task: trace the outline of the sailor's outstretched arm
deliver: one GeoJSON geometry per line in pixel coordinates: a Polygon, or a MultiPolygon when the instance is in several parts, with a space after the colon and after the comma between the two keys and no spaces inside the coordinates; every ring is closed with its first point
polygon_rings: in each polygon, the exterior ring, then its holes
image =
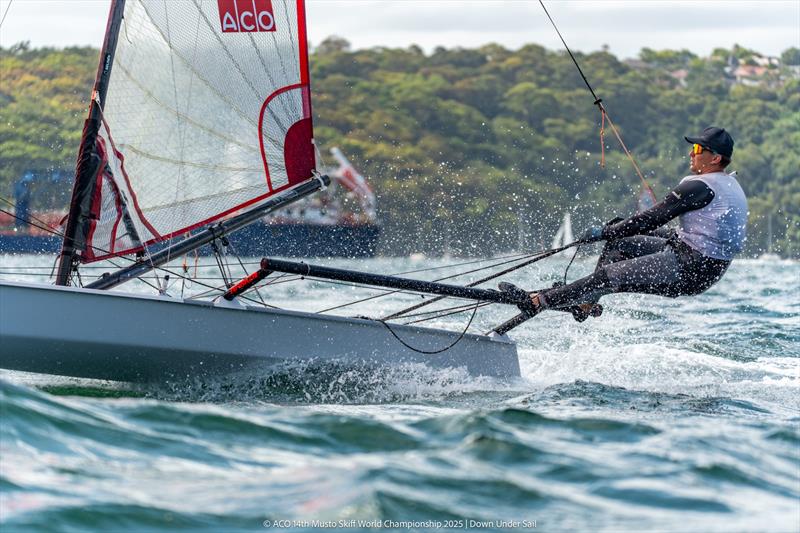
{"type": "Polygon", "coordinates": [[[714,192],[703,181],[694,179],[683,182],[666,196],[661,202],[646,210],[620,222],[606,226],[603,230],[603,239],[617,239],[649,232],[665,224],[684,213],[704,207],[714,199],[714,192]]]}

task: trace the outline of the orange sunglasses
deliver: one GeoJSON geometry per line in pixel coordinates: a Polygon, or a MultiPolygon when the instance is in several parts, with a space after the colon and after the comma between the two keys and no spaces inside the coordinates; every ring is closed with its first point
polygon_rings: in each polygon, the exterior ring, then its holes
{"type": "Polygon", "coordinates": [[[698,155],[706,151],[710,152],[710,153],[714,154],[716,153],[711,150],[707,148],[706,148],[699,144],[695,143],[696,144],[693,144],[692,150],[693,154],[698,155]]]}

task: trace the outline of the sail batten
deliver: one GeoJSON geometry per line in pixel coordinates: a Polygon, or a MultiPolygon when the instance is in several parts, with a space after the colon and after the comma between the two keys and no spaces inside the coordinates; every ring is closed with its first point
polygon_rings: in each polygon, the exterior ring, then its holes
{"type": "MultiPolygon", "coordinates": [[[[222,132],[208,128],[201,123],[191,118],[188,114],[166,104],[155,97],[155,95],[148,91],[145,85],[141,84],[134,78],[129,75],[131,74],[122,67],[121,69],[129,78],[131,82],[141,89],[142,92],[168,112],[174,113],[178,119],[197,128],[202,130],[210,135],[218,137],[229,143],[238,145],[245,149],[250,149],[257,152],[257,149],[252,146],[241,142],[231,136],[227,136],[222,132]]],[[[253,120],[252,125],[257,127],[257,121],[253,120]]],[[[249,120],[243,113],[242,116],[244,120],[249,120]]]]}
{"type": "Polygon", "coordinates": [[[316,164],[313,143],[304,6],[302,0],[126,0],[110,74],[94,151],[103,162],[90,190],[91,218],[79,260],[86,262],[142,251],[142,247],[175,237],[231,214],[254,208],[265,200],[312,178],[316,164]]]}
{"type": "Polygon", "coordinates": [[[123,150],[135,153],[147,159],[164,163],[174,164],[183,167],[193,167],[202,169],[220,171],[233,173],[244,172],[261,172],[263,169],[256,167],[231,167],[210,163],[203,163],[184,159],[163,157],[140,150],[132,146],[125,146],[123,150]]]}

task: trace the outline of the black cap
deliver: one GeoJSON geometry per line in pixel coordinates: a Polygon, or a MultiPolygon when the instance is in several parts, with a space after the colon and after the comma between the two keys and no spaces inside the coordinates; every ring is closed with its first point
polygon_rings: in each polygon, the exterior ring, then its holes
{"type": "Polygon", "coordinates": [[[730,159],[732,157],[734,141],[730,135],[722,128],[710,126],[704,129],[701,135],[696,137],[685,136],[685,140],[690,143],[694,144],[698,144],[710,150],[715,153],[726,157],[730,159]]]}

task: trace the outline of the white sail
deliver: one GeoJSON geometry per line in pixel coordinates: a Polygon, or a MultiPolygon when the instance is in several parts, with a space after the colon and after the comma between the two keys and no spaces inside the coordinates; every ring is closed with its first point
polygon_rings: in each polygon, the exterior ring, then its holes
{"type": "Polygon", "coordinates": [[[246,208],[250,208],[292,186],[311,178],[315,165],[312,134],[305,14],[303,0],[127,0],[111,69],[96,150],[107,165],[97,180],[91,209],[96,218],[87,236],[88,246],[82,257],[83,262],[140,250],[144,244],[162,241],[246,208]]]}
{"type": "MultiPolygon", "coordinates": [[[[553,249],[562,247],[573,242],[574,242],[571,220],[571,216],[568,212],[564,214],[563,221],[553,239],[551,246],[553,249]]],[[[566,250],[560,254],[562,255],[570,253],[566,250]]]]}
{"type": "Polygon", "coordinates": [[[563,224],[564,230],[564,237],[563,241],[565,245],[572,243],[576,239],[574,239],[571,221],[571,216],[569,213],[565,213],[563,224]]]}

